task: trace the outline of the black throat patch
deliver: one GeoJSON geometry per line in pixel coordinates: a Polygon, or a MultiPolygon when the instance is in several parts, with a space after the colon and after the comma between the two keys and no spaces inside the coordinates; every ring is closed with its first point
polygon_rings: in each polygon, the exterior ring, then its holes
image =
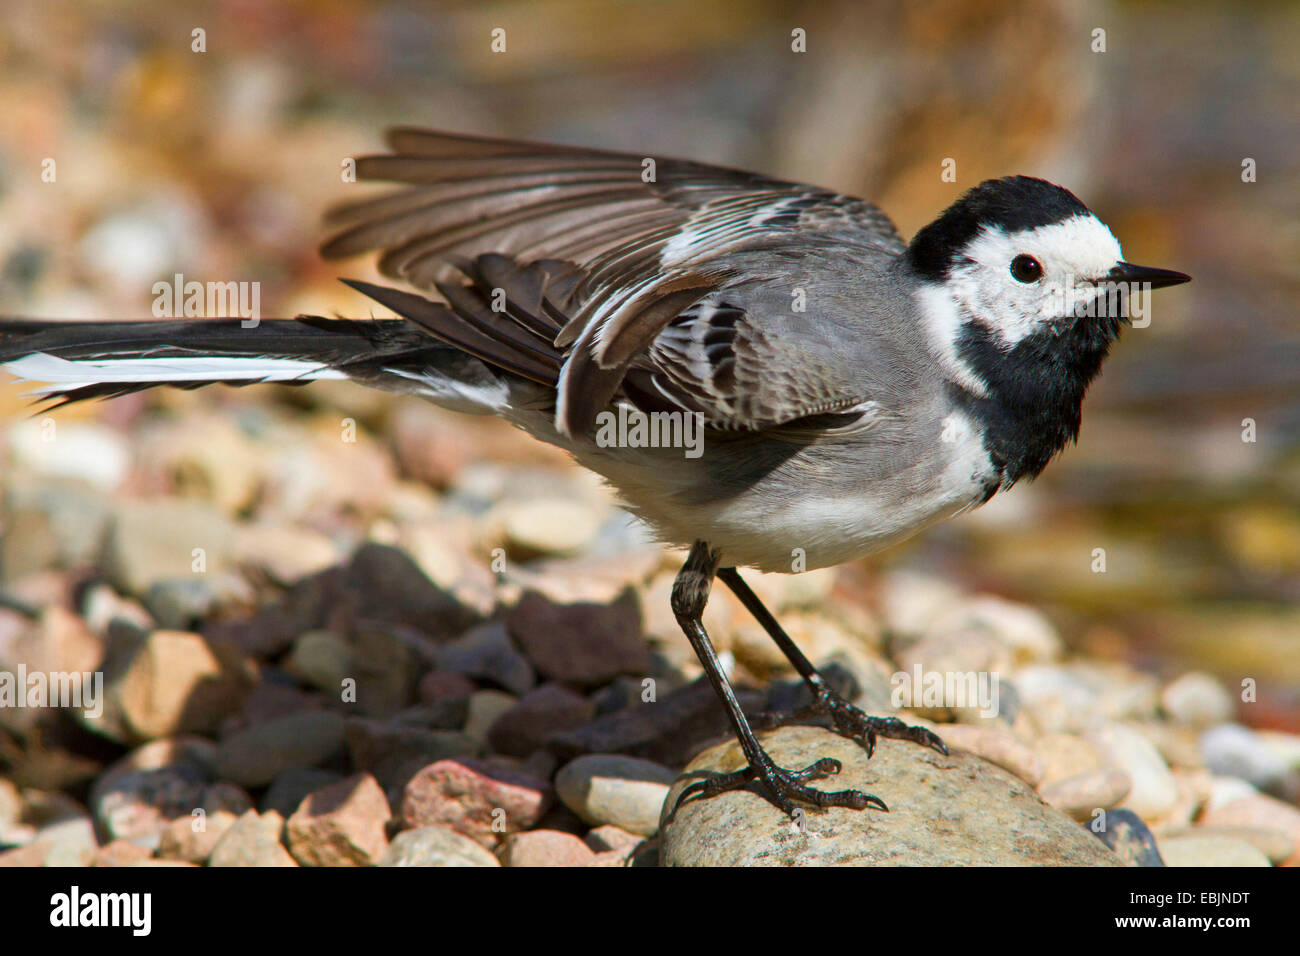
{"type": "Polygon", "coordinates": [[[1088,386],[1097,375],[1112,343],[1118,338],[1123,319],[1117,316],[1079,317],[1063,331],[1043,330],[1030,334],[1008,351],[1001,347],[993,333],[984,326],[968,320],[957,341],[958,356],[988,385],[987,395],[980,396],[954,383],[949,386],[954,401],[981,425],[985,434],[985,445],[1002,477],[1001,486],[1006,489],[1022,478],[1036,478],[1053,456],[1078,437],[1081,421],[1081,404],[1088,386]]]}

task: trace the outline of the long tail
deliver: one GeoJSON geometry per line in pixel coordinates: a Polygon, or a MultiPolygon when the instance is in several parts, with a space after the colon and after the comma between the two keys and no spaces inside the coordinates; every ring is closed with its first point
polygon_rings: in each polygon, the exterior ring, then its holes
{"type": "Polygon", "coordinates": [[[240,319],[115,322],[79,322],[0,319],[0,366],[23,380],[39,383],[33,393],[58,405],[94,398],[112,397],[158,386],[193,388],[216,383],[238,386],[266,382],[297,386],[321,379],[347,379],[391,391],[419,393],[443,405],[467,412],[502,412],[509,403],[510,383],[502,374],[456,348],[440,342],[415,324],[404,320],[348,320],[303,316],[293,319],[263,320],[246,328],[240,319]]]}

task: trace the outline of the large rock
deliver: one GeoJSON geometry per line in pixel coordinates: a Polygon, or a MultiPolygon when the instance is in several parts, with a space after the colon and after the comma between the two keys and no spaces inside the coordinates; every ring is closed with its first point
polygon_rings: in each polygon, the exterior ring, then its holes
{"type": "Polygon", "coordinates": [[[959,750],[947,756],[902,741],[882,740],[870,761],[860,745],[820,728],[788,727],[763,736],[764,745],[781,766],[799,769],[827,756],[841,760],[843,772],[813,784],[823,790],[854,788],[881,796],[892,811],[807,808],[803,831],[775,806],[756,794],[742,790],[686,802],[673,814],[678,794],[704,771],[729,772],[745,764],[739,745],[732,741],[702,753],[672,787],[664,806],[660,850],[662,865],[775,866],[846,865],[920,865],[943,866],[1070,865],[1119,866],[1121,861],[1091,833],[1041,801],[1027,784],[1004,770],[959,750]]]}

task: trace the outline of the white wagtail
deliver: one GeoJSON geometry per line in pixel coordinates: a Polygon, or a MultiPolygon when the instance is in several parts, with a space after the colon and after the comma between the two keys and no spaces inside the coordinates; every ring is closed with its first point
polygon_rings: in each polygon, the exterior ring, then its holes
{"type": "Polygon", "coordinates": [[[663,541],[690,548],[672,591],[672,608],[724,705],[749,764],[743,771],[705,778],[682,795],[699,798],[749,784],[779,806],[885,807],[879,798],[855,790],[827,792],[806,785],[841,768],[829,758],[797,771],[777,766],[755,738],[700,619],[716,575],[756,617],[813,691],[813,708],[871,752],[879,735],[946,749],[929,730],[865,714],[831,689],[741,578],[738,566],[780,572],[835,565],[867,554],[989,500],[999,490],[1036,475],[1079,431],[1083,395],[1127,318],[1127,293],[1189,281],[1182,273],[1127,264],[1112,233],[1069,190],[1021,175],[980,183],[906,244],[885,214],[869,202],[810,186],[700,163],[400,128],[389,134],[391,153],[358,159],[360,178],[405,184],[401,189],[333,210],[323,254],[331,259],[379,250],[381,271],[419,292],[348,281],[403,319],[359,321],[308,316],[250,324],[231,319],[123,323],[8,321],[0,325],[0,362],[23,379],[47,383],[38,394],[65,401],[112,396],[158,385],[301,383],[328,377],[418,395],[455,410],[499,415],[605,477],[663,541]],[[696,417],[705,445],[697,458],[643,441],[597,441],[597,420],[612,412],[696,417]]]}

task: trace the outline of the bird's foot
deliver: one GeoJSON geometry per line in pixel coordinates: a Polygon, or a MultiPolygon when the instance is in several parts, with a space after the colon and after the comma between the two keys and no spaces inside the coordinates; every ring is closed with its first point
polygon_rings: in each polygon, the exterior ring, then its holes
{"type": "Polygon", "coordinates": [[[757,763],[731,773],[713,774],[684,788],[676,802],[674,811],[689,797],[706,798],[757,783],[759,793],[788,815],[794,815],[797,802],[821,808],[844,807],[860,810],[872,805],[887,812],[887,806],[879,797],[856,790],[823,791],[807,786],[805,782],[840,773],[842,764],[834,758],[823,758],[801,770],[791,770],[777,766],[764,751],[760,751],[761,757],[757,763]]]}
{"type": "Polygon", "coordinates": [[[813,703],[796,711],[763,713],[758,717],[756,723],[765,729],[820,720],[829,717],[836,732],[843,736],[858,742],[865,748],[869,757],[873,754],[878,737],[905,740],[934,749],[947,756],[948,750],[940,737],[924,727],[909,725],[895,717],[877,717],[868,715],[824,684],[817,692],[813,703]]]}

